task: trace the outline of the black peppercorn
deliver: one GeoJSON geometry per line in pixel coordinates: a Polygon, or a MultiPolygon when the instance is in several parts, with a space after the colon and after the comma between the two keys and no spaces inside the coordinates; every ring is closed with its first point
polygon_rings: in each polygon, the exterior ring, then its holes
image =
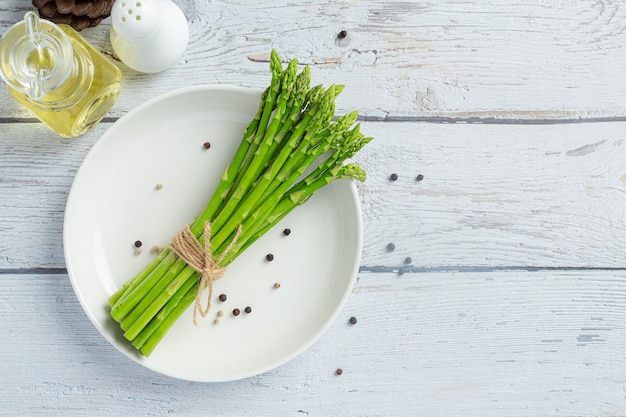
{"type": "Polygon", "coordinates": [[[388,251],[393,251],[395,248],[395,244],[391,243],[388,243],[387,247],[386,247],[388,251]]]}
{"type": "Polygon", "coordinates": [[[349,322],[349,323],[353,325],[357,323],[357,321],[356,317],[350,317],[349,322]]]}
{"type": "Polygon", "coordinates": [[[210,142],[205,142],[203,145],[204,149],[209,149],[211,146],[210,142]]]}
{"type": "Polygon", "coordinates": [[[419,174],[418,176],[417,174],[416,181],[421,181],[425,178],[424,177],[422,174],[419,174]]]}
{"type": "Polygon", "coordinates": [[[135,241],[134,246],[138,248],[142,246],[142,242],[140,240],[136,240],[138,241],[135,241]]]}
{"type": "Polygon", "coordinates": [[[227,300],[227,295],[225,294],[220,294],[218,298],[221,302],[223,302],[227,300]]]}
{"type": "Polygon", "coordinates": [[[232,312],[232,313],[234,316],[238,316],[240,314],[240,310],[237,308],[235,308],[232,312]]]}
{"type": "Polygon", "coordinates": [[[343,371],[341,368],[339,368],[335,371],[336,375],[342,375],[343,371]]]}
{"type": "Polygon", "coordinates": [[[248,314],[251,313],[252,310],[250,306],[247,306],[247,308],[246,306],[244,310],[246,314],[247,312],[248,314]]]}
{"type": "Polygon", "coordinates": [[[274,257],[274,255],[270,253],[271,254],[267,254],[266,256],[266,260],[269,262],[273,261],[274,257]]]}
{"type": "Polygon", "coordinates": [[[286,236],[290,235],[291,231],[289,228],[286,228],[283,230],[283,234],[286,236]]]}
{"type": "Polygon", "coordinates": [[[347,32],[346,30],[342,30],[338,33],[337,38],[339,39],[343,39],[347,37],[347,32]]]}
{"type": "Polygon", "coordinates": [[[389,178],[390,178],[391,181],[396,181],[398,179],[398,175],[396,173],[392,173],[389,178]]]}

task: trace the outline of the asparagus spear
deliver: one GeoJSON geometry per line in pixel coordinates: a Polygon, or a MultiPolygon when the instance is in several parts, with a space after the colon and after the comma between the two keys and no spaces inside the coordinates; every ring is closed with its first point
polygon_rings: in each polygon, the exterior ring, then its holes
{"type": "Polygon", "coordinates": [[[192,225],[192,232],[199,233],[202,228],[202,220],[213,218],[220,205],[224,200],[225,196],[224,193],[227,193],[247,154],[258,128],[269,92],[269,87],[264,90],[255,118],[248,124],[242,140],[230,164],[224,172],[211,200],[204,211],[192,225]]]}
{"type": "Polygon", "coordinates": [[[279,101],[282,107],[277,111],[284,114],[284,105],[291,94],[292,81],[297,68],[295,62],[284,72],[282,70],[282,64],[280,58],[277,53],[273,50],[270,57],[270,69],[272,73],[272,79],[269,88],[268,97],[265,103],[258,128],[253,138],[246,156],[233,181],[227,194],[221,196],[222,203],[220,210],[223,208],[223,204],[228,203],[234,191],[238,188],[243,176],[243,173],[247,172],[254,159],[253,156],[257,154],[261,145],[269,135],[266,135],[269,120],[276,111],[279,101]]]}

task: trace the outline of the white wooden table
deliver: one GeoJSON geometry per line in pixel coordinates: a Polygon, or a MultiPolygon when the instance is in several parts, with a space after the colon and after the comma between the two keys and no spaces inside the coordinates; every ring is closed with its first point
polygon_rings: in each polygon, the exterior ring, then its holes
{"type": "MultiPolygon", "coordinates": [[[[120,64],[124,74],[123,93],[106,120],[79,140],[59,139],[0,89],[0,415],[5,416],[447,416],[621,416],[626,415],[626,3],[618,1],[581,0],[576,2],[485,0],[427,1],[198,1],[186,3],[191,33],[190,44],[180,64],[158,75],[140,75],[120,64]],[[88,150],[118,117],[150,98],[183,86],[219,83],[262,88],[268,83],[267,58],[271,48],[311,65],[314,82],[346,84],[337,107],[338,115],[358,107],[365,132],[376,138],[357,159],[370,176],[359,188],[364,218],[364,246],[358,280],[349,301],[333,326],[314,346],[288,364],[256,377],[224,384],[196,384],[162,376],[133,363],[104,340],[84,314],[72,290],[64,262],[62,239],[64,206],[74,176],[88,150]],[[359,318],[355,326],[346,324],[350,316],[359,318]]],[[[0,1],[0,29],[2,33],[31,9],[29,0],[0,1]]],[[[82,34],[105,54],[115,58],[108,39],[108,20],[82,34]]]]}

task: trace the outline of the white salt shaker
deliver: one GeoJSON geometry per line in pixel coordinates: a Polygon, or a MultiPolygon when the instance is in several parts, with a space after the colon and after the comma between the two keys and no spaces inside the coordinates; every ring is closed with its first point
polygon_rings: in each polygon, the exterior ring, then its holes
{"type": "Polygon", "coordinates": [[[129,67],[139,72],[152,73],[164,71],[178,62],[187,47],[189,34],[188,23],[181,9],[170,0],[116,0],[111,11],[111,27],[110,36],[113,49],[121,60],[129,67]]]}

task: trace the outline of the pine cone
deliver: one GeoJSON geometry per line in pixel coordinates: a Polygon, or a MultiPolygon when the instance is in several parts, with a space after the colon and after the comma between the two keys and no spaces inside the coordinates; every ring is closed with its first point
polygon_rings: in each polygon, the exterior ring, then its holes
{"type": "Polygon", "coordinates": [[[40,17],[50,20],[55,23],[62,24],[68,24],[78,31],[91,27],[97,26],[103,19],[110,16],[114,0],[32,0],[32,4],[38,9],[40,17]]]}

